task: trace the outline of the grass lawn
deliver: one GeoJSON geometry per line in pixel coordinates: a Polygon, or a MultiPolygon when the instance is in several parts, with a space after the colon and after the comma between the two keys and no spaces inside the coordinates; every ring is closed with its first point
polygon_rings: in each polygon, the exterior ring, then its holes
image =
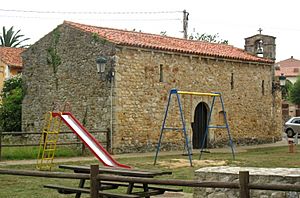
{"type": "MultiPolygon", "coordinates": [[[[25,147],[3,147],[1,153],[1,159],[4,160],[16,160],[31,159],[35,159],[38,154],[39,150],[39,147],[37,146],[29,146],[25,147]]],[[[79,156],[81,152],[79,147],[74,146],[58,146],[58,147],[55,154],[56,157],[70,157],[79,156]]]]}
{"type": "MultiPolygon", "coordinates": [[[[250,149],[245,152],[236,153],[236,159],[232,160],[232,153],[204,153],[202,156],[202,160],[198,160],[199,156],[197,153],[193,155],[194,168],[189,166],[188,157],[183,155],[159,156],[157,165],[153,167],[153,156],[147,157],[140,155],[136,157],[119,157],[117,160],[123,163],[137,168],[149,170],[159,169],[164,170],[170,170],[174,173],[169,176],[163,176],[163,178],[188,179],[193,179],[194,175],[194,171],[202,167],[207,166],[225,165],[234,166],[263,167],[300,167],[300,155],[297,153],[289,153],[287,146],[283,147],[278,147],[264,148],[250,149]]],[[[42,188],[43,184],[59,184],[73,186],[77,186],[79,181],[63,179],[55,179],[32,177],[24,177],[8,175],[0,175],[0,198],[13,197],[24,198],[30,197],[35,198],[66,197],[74,197],[74,195],[60,195],[54,190],[42,188]]],[[[1,165],[0,168],[11,169],[19,169],[34,170],[36,165],[23,165],[21,164],[16,166],[1,165]]],[[[99,163],[95,160],[87,162],[65,163],[66,164],[87,165],[99,163]]],[[[183,188],[185,192],[193,193],[192,188],[183,188]]],[[[58,164],[56,164],[53,171],[64,171],[57,168],[58,164]]],[[[81,197],[89,197],[89,195],[85,195],[81,197]]]]}

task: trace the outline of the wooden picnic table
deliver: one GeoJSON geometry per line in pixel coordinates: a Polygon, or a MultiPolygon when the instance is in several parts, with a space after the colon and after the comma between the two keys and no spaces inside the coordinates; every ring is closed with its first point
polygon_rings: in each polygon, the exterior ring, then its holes
{"type": "MultiPolygon", "coordinates": [[[[99,173],[102,174],[111,174],[124,176],[143,177],[152,178],[157,176],[166,175],[170,175],[173,173],[170,171],[166,171],[154,170],[148,171],[150,170],[131,169],[120,168],[104,167],[99,167],[99,173]]],[[[65,165],[59,165],[59,168],[72,170],[76,173],[90,173],[90,167],[88,166],[83,166],[65,165]]]]}
{"type": "MultiPolygon", "coordinates": [[[[108,197],[132,197],[130,198],[137,197],[145,197],[147,198],[154,195],[162,194],[166,191],[170,191],[177,192],[182,191],[182,189],[178,189],[163,187],[153,186],[149,186],[147,183],[137,184],[133,182],[103,181],[100,181],[100,193],[98,194],[108,197]],[[103,190],[116,189],[119,187],[127,187],[126,194],[115,193],[111,192],[106,192],[103,190]],[[134,187],[136,189],[141,189],[143,191],[133,192],[134,187]]],[[[171,171],[164,171],[152,170],[154,171],[147,170],[131,169],[119,168],[103,167],[99,167],[99,174],[108,174],[121,176],[128,177],[149,178],[153,178],[157,176],[173,174],[171,171]]],[[[74,188],[54,185],[43,185],[47,188],[57,189],[59,193],[67,194],[76,193],[75,198],[80,198],[82,193],[89,193],[88,189],[84,187],[85,179],[80,179],[78,188],[74,188]]],[[[90,167],[86,166],[64,165],[59,165],[59,168],[71,170],[75,173],[81,173],[90,174],[90,167]]]]}

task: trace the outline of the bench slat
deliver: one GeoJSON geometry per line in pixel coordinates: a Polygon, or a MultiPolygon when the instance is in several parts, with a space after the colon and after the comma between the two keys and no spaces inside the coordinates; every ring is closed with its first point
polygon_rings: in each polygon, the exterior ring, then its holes
{"type": "Polygon", "coordinates": [[[77,188],[71,187],[61,186],[48,184],[43,186],[46,188],[54,189],[58,190],[59,193],[65,194],[78,193],[78,192],[85,193],[90,193],[90,190],[89,189],[81,188],[77,188]]]}
{"type": "MultiPolygon", "coordinates": [[[[100,167],[99,170],[100,173],[115,174],[124,176],[143,177],[153,177],[163,175],[170,175],[173,173],[170,171],[160,171],[156,170],[150,171],[135,169],[126,169],[118,168],[100,167]]],[[[90,167],[84,166],[63,165],[62,165],[59,165],[59,168],[72,170],[76,173],[89,173],[90,171],[90,167]]]]}
{"type": "Polygon", "coordinates": [[[137,195],[141,197],[148,197],[156,195],[164,194],[165,191],[163,190],[150,190],[146,192],[136,192],[131,194],[137,195]]]}
{"type": "MultiPolygon", "coordinates": [[[[59,191],[60,192],[67,194],[80,192],[83,193],[90,193],[90,191],[89,189],[81,188],[77,188],[62,186],[48,184],[43,186],[46,188],[55,189],[59,191]]],[[[120,198],[137,198],[141,197],[140,195],[130,194],[122,194],[118,193],[110,192],[99,191],[99,195],[104,195],[109,197],[120,198]]]]}
{"type": "MultiPolygon", "coordinates": [[[[178,192],[182,192],[183,190],[184,189],[172,188],[168,187],[152,186],[148,186],[149,189],[162,190],[167,191],[178,192]]],[[[108,185],[116,185],[126,187],[129,185],[125,183],[114,182],[110,182],[108,181],[106,182],[102,182],[101,180],[101,184],[108,185]]],[[[143,188],[143,185],[135,184],[134,183],[134,188],[143,188]]]]}

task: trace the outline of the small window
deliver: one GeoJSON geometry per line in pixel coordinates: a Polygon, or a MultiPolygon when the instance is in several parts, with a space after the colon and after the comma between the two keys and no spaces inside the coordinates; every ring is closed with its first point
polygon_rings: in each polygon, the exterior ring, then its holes
{"type": "Polygon", "coordinates": [[[265,91],[264,80],[262,80],[261,88],[262,90],[262,95],[265,95],[265,91]]]}
{"type": "Polygon", "coordinates": [[[159,69],[159,76],[160,74],[159,82],[164,82],[163,75],[163,66],[164,65],[160,64],[159,69]]]}
{"type": "Polygon", "coordinates": [[[231,83],[230,81],[231,86],[231,90],[235,89],[234,88],[234,75],[235,74],[231,73],[231,83]]]}
{"type": "Polygon", "coordinates": [[[11,77],[11,73],[10,68],[7,64],[5,67],[5,72],[4,70],[5,74],[5,79],[9,79],[11,77]]]}

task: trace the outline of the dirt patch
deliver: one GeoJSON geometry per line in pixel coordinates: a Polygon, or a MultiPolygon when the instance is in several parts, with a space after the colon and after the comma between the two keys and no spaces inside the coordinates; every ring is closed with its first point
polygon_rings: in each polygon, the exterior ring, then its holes
{"type": "MultiPolygon", "coordinates": [[[[157,163],[161,166],[163,166],[169,168],[174,168],[189,167],[190,165],[190,163],[188,159],[173,159],[169,161],[162,161],[157,163]]],[[[222,166],[227,165],[227,162],[224,160],[192,160],[193,166],[198,167],[215,166],[222,166]]]]}

